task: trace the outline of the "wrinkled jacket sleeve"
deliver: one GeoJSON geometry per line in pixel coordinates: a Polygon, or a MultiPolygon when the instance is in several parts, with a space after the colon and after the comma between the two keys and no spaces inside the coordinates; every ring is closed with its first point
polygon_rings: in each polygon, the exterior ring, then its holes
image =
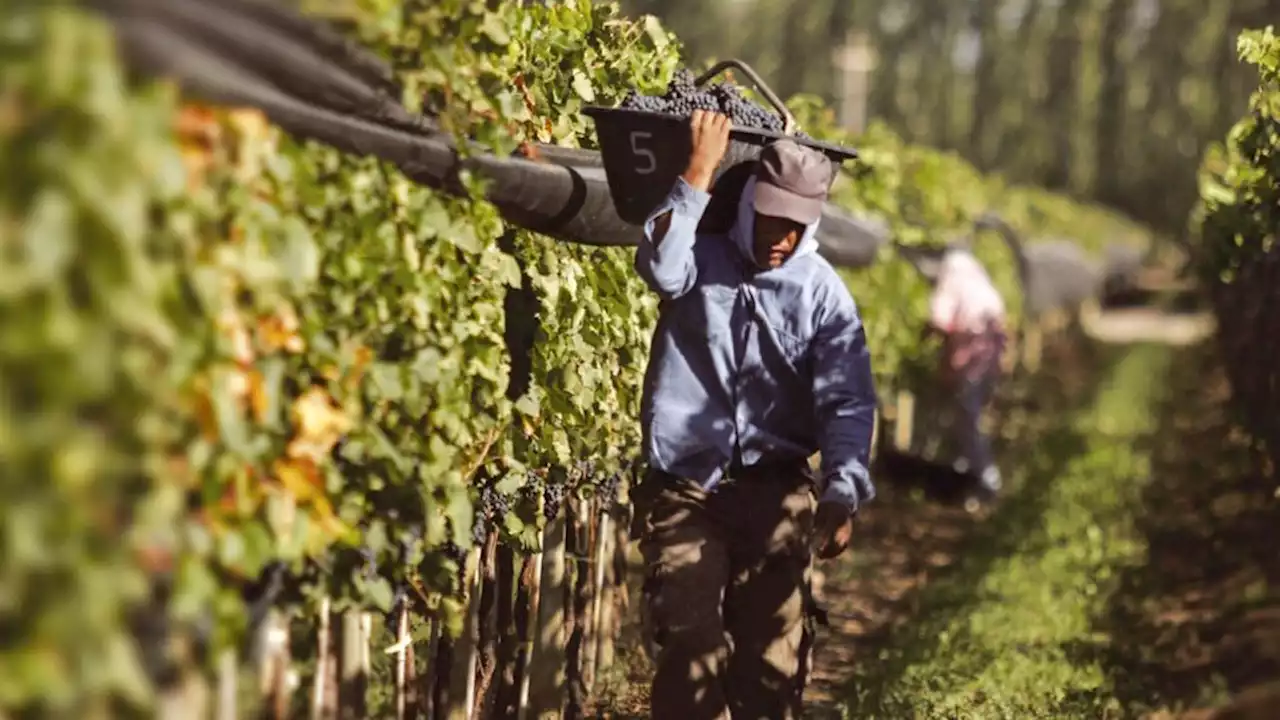
{"type": "Polygon", "coordinates": [[[840,502],[854,512],[862,504],[874,498],[875,494],[868,467],[876,406],[876,399],[869,352],[866,344],[865,331],[852,299],[846,294],[820,326],[814,338],[814,398],[819,430],[819,443],[825,487],[822,500],[840,502]]]}
{"type": "Polygon", "coordinates": [[[643,237],[636,252],[635,265],[637,271],[651,289],[664,299],[675,299],[685,294],[694,287],[697,277],[694,249],[697,227],[710,200],[710,194],[693,187],[682,178],[678,178],[668,197],[650,215],[645,224],[643,237]],[[669,210],[672,214],[666,234],[658,244],[654,242],[655,221],[669,210]]]}

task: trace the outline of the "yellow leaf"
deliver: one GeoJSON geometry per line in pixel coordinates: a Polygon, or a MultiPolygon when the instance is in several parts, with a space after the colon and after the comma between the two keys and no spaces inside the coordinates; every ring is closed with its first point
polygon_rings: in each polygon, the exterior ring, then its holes
{"type": "Polygon", "coordinates": [[[355,390],[358,386],[363,377],[365,370],[374,358],[372,350],[365,346],[362,346],[356,349],[353,363],[350,373],[344,381],[343,386],[346,391],[351,392],[355,390]]]}
{"type": "Polygon", "coordinates": [[[265,424],[268,418],[269,404],[264,377],[260,371],[255,369],[248,372],[247,378],[249,385],[249,403],[255,419],[259,424],[265,424]]]}
{"type": "Polygon", "coordinates": [[[262,350],[268,354],[282,350],[293,353],[301,353],[305,348],[305,343],[299,332],[299,321],[292,307],[286,305],[277,313],[262,319],[258,325],[258,341],[262,350]]]}
{"type": "Polygon", "coordinates": [[[242,403],[247,402],[250,398],[252,382],[248,373],[242,369],[238,368],[229,372],[227,376],[227,391],[237,400],[242,403]]]}
{"type": "Polygon", "coordinates": [[[186,173],[188,192],[193,193],[198,191],[204,186],[206,178],[213,163],[211,153],[206,149],[181,142],[179,146],[179,154],[186,173]]]}
{"type": "Polygon", "coordinates": [[[180,109],[176,117],[174,131],[182,160],[187,172],[188,187],[189,191],[195,191],[203,186],[205,178],[214,163],[214,151],[221,139],[221,129],[215,115],[210,109],[197,105],[186,105],[180,109]]]}
{"type": "Polygon", "coordinates": [[[227,307],[219,315],[216,321],[216,326],[231,342],[232,357],[239,363],[246,365],[252,363],[254,356],[251,337],[241,318],[233,307],[227,307]]]}
{"type": "Polygon", "coordinates": [[[274,465],[274,473],[277,480],[298,502],[308,502],[316,498],[323,500],[323,481],[316,466],[308,460],[294,460],[292,461],[277,461],[274,465]]]}
{"type": "Polygon", "coordinates": [[[262,139],[267,135],[269,128],[269,123],[265,115],[260,110],[249,108],[240,108],[228,112],[228,123],[243,139],[262,139]]]}
{"type": "Polygon", "coordinates": [[[175,125],[175,133],[180,141],[207,146],[211,146],[217,143],[221,137],[221,129],[215,113],[210,109],[197,104],[186,104],[177,113],[175,125]]]}
{"type": "Polygon", "coordinates": [[[319,462],[330,452],[341,436],[350,430],[351,421],[332,401],[324,390],[313,386],[293,403],[292,414],[296,434],[287,449],[288,457],[307,458],[319,462]]]}
{"type": "Polygon", "coordinates": [[[212,400],[210,396],[210,390],[207,377],[201,376],[193,381],[192,394],[192,413],[204,439],[211,442],[216,441],[218,436],[216,416],[212,400]]]}
{"type": "Polygon", "coordinates": [[[327,498],[319,497],[312,504],[312,509],[315,519],[321,528],[335,538],[347,537],[352,531],[349,527],[338,518],[327,498]]]}

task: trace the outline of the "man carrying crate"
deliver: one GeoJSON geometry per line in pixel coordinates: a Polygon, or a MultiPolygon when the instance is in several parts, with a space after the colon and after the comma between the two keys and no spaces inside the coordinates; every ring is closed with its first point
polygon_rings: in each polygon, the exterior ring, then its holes
{"type": "Polygon", "coordinates": [[[834,558],[847,548],[857,508],[875,496],[867,468],[876,402],[863,327],[853,299],[833,268],[817,254],[816,230],[835,166],[826,156],[785,139],[766,147],[742,192],[736,223],[726,235],[697,232],[714,174],[728,148],[730,121],[722,115],[697,111],[691,119],[692,149],[686,170],[646,224],[635,267],[662,302],[646,378],[642,417],[649,475],[639,492],[643,522],[641,545],[647,568],[645,596],[658,656],[650,709],[654,718],[768,720],[799,717],[812,636],[805,618],[811,557],[834,558]],[[821,477],[815,478],[807,461],[815,451],[821,452],[821,477]]]}

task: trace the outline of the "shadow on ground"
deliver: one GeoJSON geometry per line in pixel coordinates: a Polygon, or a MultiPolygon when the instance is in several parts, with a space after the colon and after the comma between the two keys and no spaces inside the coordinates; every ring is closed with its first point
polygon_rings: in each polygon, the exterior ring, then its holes
{"type": "MultiPolygon", "coordinates": [[[[1209,352],[1199,350],[1186,362],[1175,364],[1168,380],[1171,387],[1188,389],[1171,395],[1160,409],[1161,427],[1154,439],[1152,478],[1143,493],[1137,523],[1148,549],[1146,565],[1124,572],[1101,629],[1111,641],[1099,649],[1118,701],[1133,715],[1156,709],[1177,710],[1197,704],[1214,704],[1251,686],[1280,678],[1280,503],[1275,476],[1266,477],[1264,459],[1226,417],[1228,389],[1209,352]]],[[[1280,707],[1273,707],[1269,717],[1280,717],[1280,707]]]]}
{"type": "MultiPolygon", "coordinates": [[[[1061,695],[1054,717],[1083,717],[1105,704],[1107,718],[1139,718],[1153,713],[1221,703],[1225,698],[1280,677],[1280,501],[1275,474],[1226,416],[1227,388],[1207,349],[1186,350],[1168,369],[1165,392],[1150,411],[1158,418],[1154,431],[1136,441],[1137,454],[1151,459],[1130,499],[1113,509],[1127,517],[1120,537],[1135,549],[1114,552],[1137,562],[1118,562],[1091,628],[1068,642],[1012,649],[1028,659],[1048,652],[1064,666],[1101,668],[1098,686],[1079,683],[1061,695]]],[[[1046,351],[1046,365],[1055,376],[1009,387],[1004,398],[1005,431],[999,456],[1029,480],[990,516],[976,518],[926,492],[926,475],[898,464],[892,477],[881,472],[881,497],[860,517],[855,552],[828,569],[823,591],[833,626],[821,633],[808,700],[810,718],[840,717],[839,699],[865,710],[877,708],[913,665],[930,662],[946,643],[926,629],[948,627],[988,601],[981,584],[993,562],[1009,557],[1019,540],[1038,530],[1054,479],[1068,461],[1085,450],[1084,427],[1061,420],[1093,401],[1098,370],[1112,351],[1062,342],[1046,351]]],[[[647,718],[648,661],[631,641],[597,699],[594,717],[647,718]]],[[[1280,699],[1263,697],[1258,714],[1232,715],[1241,718],[1280,717],[1280,699]]],[[[1008,658],[971,658],[961,670],[981,662],[1006,662],[1008,658]]]]}
{"type": "MultiPolygon", "coordinates": [[[[854,550],[842,560],[826,567],[825,588],[819,589],[829,613],[832,627],[820,631],[812,680],[806,698],[811,718],[836,715],[835,698],[844,696],[858,658],[876,657],[895,631],[919,612],[920,590],[943,574],[956,572],[952,566],[976,544],[991,544],[1020,531],[1010,523],[1034,522],[1037,489],[1020,495],[1024,509],[1012,515],[1026,520],[1010,520],[1002,510],[993,518],[971,516],[955,505],[951,492],[938,492],[940,475],[923,465],[918,468],[900,462],[878,470],[880,497],[860,514],[854,550]]],[[[996,448],[1004,463],[1016,465],[1025,457],[1042,457],[1046,443],[1055,447],[1052,457],[1064,460],[1078,451],[1080,439],[1054,426],[1053,419],[1090,402],[1094,388],[1090,384],[1099,358],[1075,339],[1062,336],[1045,347],[1045,374],[1009,383],[1000,390],[998,401],[1002,431],[996,448]]],[[[588,718],[648,718],[647,684],[652,674],[651,664],[640,649],[636,608],[628,613],[616,665],[600,682],[588,718]]],[[[1052,477],[1058,468],[1043,461],[1028,473],[1033,477],[1052,477]]],[[[633,568],[631,598],[639,598],[637,568],[633,568]]],[[[989,547],[977,555],[988,558],[1000,553],[989,547]]],[[[946,612],[946,608],[933,606],[931,612],[946,612]]],[[[976,572],[972,566],[960,572],[976,572]]]]}
{"type": "MultiPolygon", "coordinates": [[[[1009,554],[1009,549],[1039,523],[1051,478],[1084,449],[1084,437],[1063,419],[1091,402],[1096,392],[1095,369],[1105,358],[1064,335],[1044,349],[1046,373],[1008,388],[1001,403],[1003,433],[996,449],[1002,465],[1027,479],[988,517],[974,518],[950,502],[923,502],[922,475],[894,475],[886,485],[884,497],[868,510],[859,527],[863,544],[854,561],[843,565],[830,578],[833,618],[839,613],[842,622],[831,629],[818,649],[817,674],[806,698],[810,718],[842,718],[841,705],[856,697],[856,706],[873,709],[882,706],[881,691],[892,686],[909,667],[934,651],[939,638],[898,631],[927,614],[931,627],[946,627],[949,618],[966,615],[970,607],[985,600],[978,585],[987,574],[990,564],[1009,554]]],[[[932,500],[952,500],[947,494],[929,493],[932,500]]]]}

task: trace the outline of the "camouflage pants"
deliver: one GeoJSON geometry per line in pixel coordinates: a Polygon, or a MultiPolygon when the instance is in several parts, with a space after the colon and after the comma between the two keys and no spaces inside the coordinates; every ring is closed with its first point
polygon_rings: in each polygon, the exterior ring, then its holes
{"type": "Polygon", "coordinates": [[[720,482],[710,494],[694,483],[662,474],[650,475],[641,545],[647,569],[644,596],[657,667],[651,691],[651,713],[654,718],[692,720],[731,718],[735,720],[775,720],[799,717],[811,655],[813,629],[808,611],[811,558],[810,543],[815,503],[813,482],[803,466],[789,466],[720,482]]]}

